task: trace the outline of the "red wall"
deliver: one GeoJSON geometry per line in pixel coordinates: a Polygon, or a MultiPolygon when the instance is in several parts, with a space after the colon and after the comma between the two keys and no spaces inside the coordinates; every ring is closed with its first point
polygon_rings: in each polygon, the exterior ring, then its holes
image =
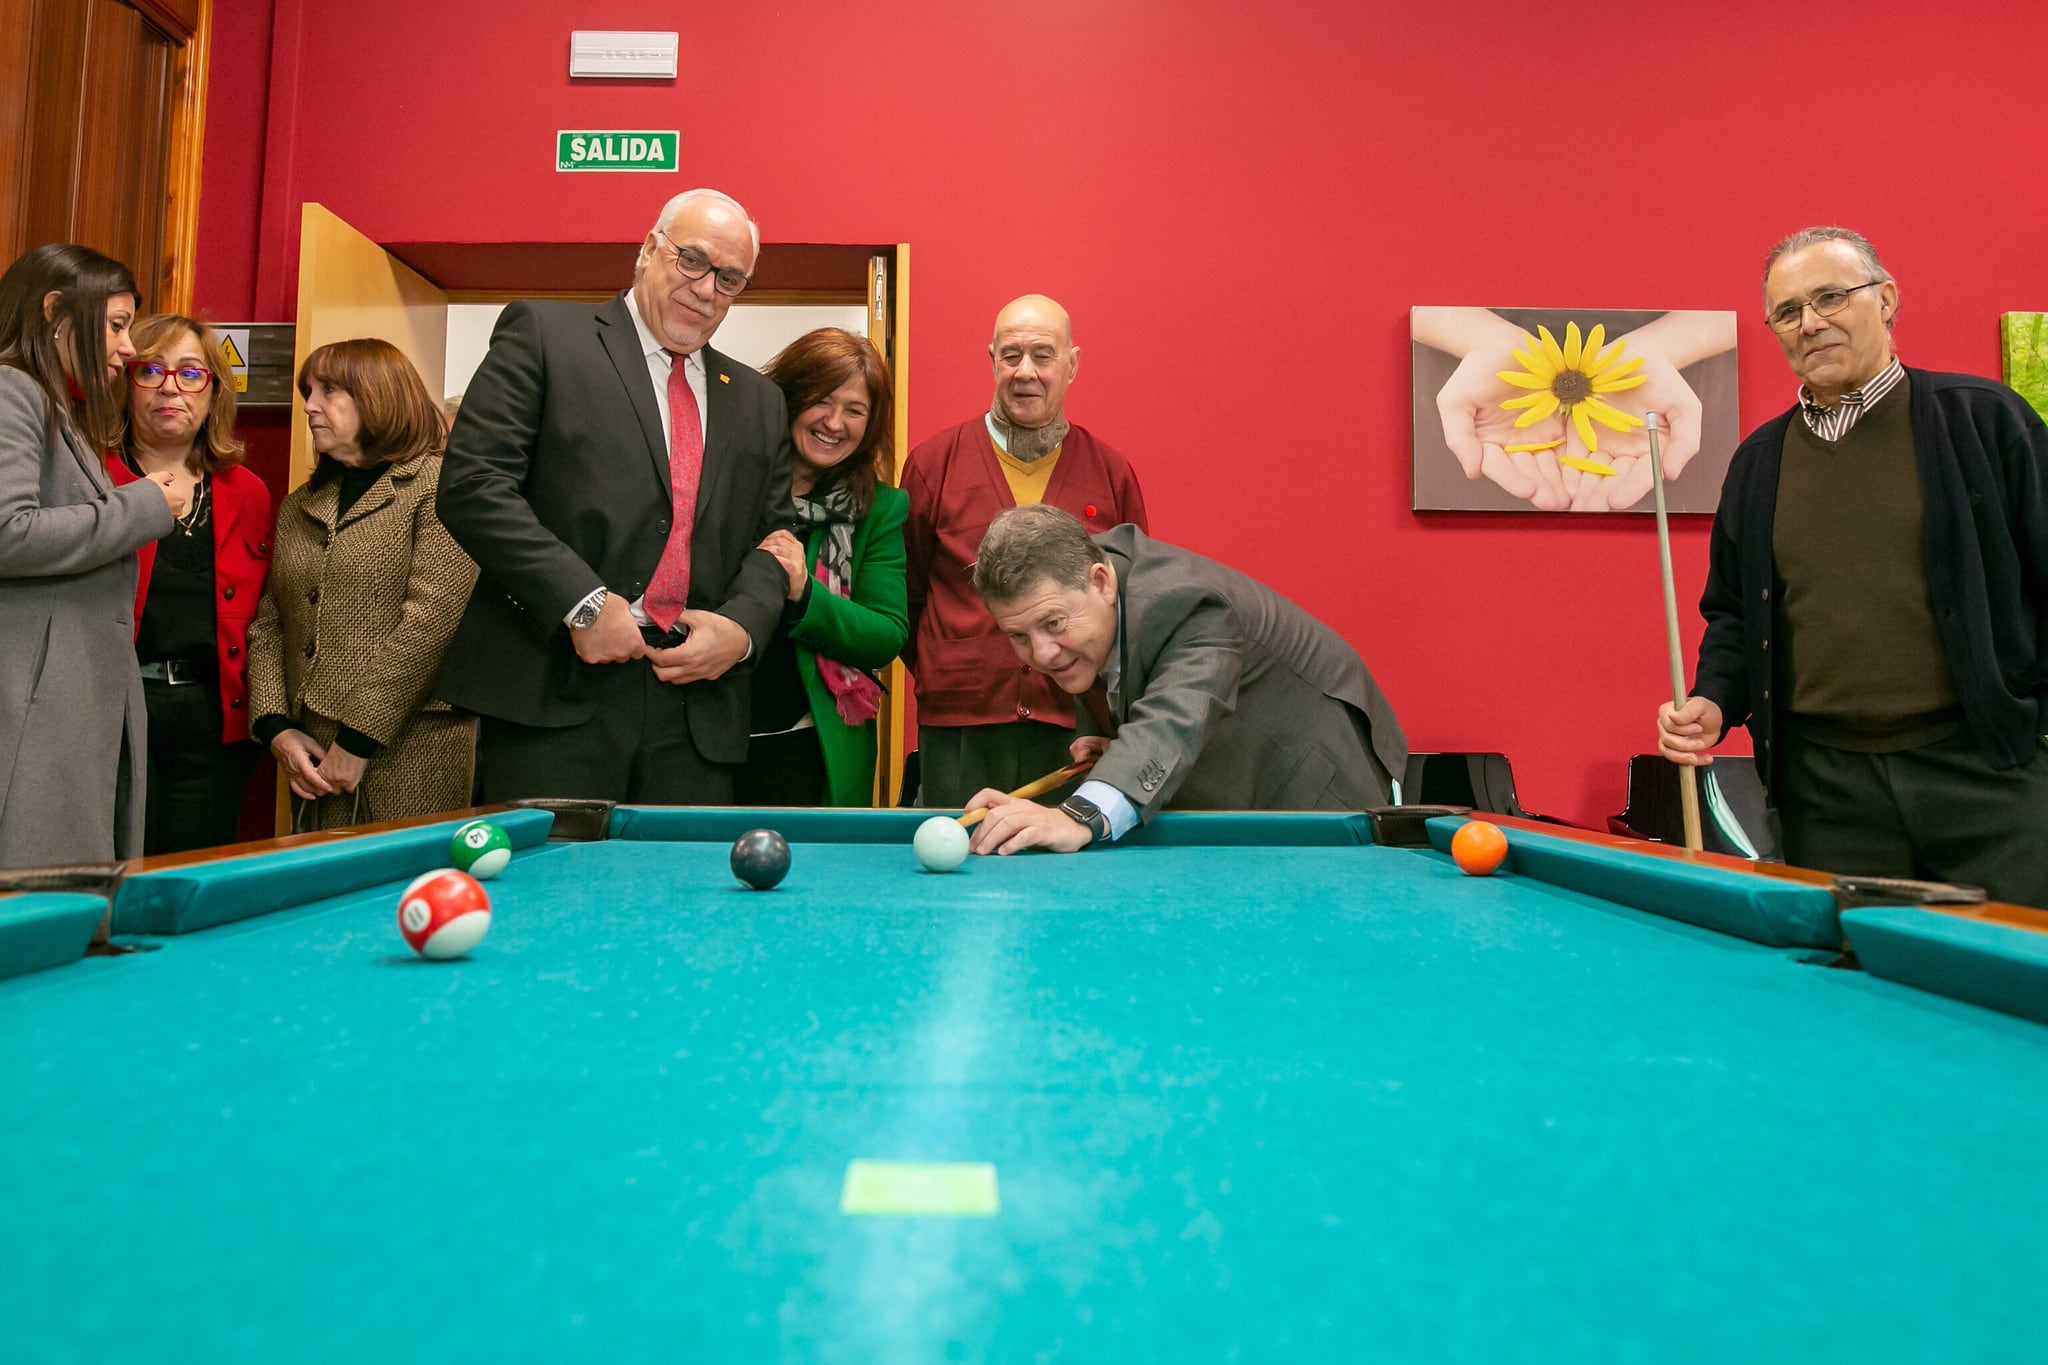
{"type": "MultiPolygon", "coordinates": [[[[1512,755],[1527,807],[1593,823],[1620,809],[1625,755],[1652,747],[1652,716],[1666,679],[1653,524],[1646,518],[1418,516],[1409,504],[1408,306],[1418,303],[1740,309],[1744,428],[1785,407],[1793,383],[1757,312],[1760,255],[1783,232],[1822,220],[1868,232],[1903,285],[1899,346],[1913,364],[1997,374],[1997,314],[2048,307],[2048,148],[2024,91],[2048,64],[2048,9],[2035,0],[1866,0],[1847,26],[1828,8],[1755,2],[1583,9],[1469,1],[1417,6],[1312,0],[1045,0],[1023,7],[951,0],[793,0],[688,11],[677,83],[572,86],[564,73],[571,26],[671,29],[682,12],[666,0],[614,0],[579,10],[542,0],[217,0],[199,290],[216,315],[289,317],[298,202],[316,199],[381,241],[634,240],[668,192],[702,182],[734,193],[760,218],[767,241],[912,243],[912,438],[920,438],[985,406],[987,327],[1002,301],[1038,289],[1070,307],[1085,360],[1069,411],[1135,458],[1161,535],[1258,574],[1333,624],[1362,649],[1419,749],[1497,748],[1512,755]],[[559,127],[684,128],[681,176],[554,174],[553,135],[559,127]]],[[[1689,653],[1705,564],[1704,518],[1674,529],[1689,653]]]]}

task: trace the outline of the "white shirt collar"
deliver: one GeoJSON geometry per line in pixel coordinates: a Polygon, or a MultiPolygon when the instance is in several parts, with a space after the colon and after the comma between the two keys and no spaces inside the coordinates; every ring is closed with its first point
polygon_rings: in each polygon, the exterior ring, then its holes
{"type": "MultiPolygon", "coordinates": [[[[1901,361],[1894,355],[1884,369],[1863,384],[1841,395],[1834,406],[1871,407],[1894,387],[1904,376],[1904,369],[1901,361]]],[[[1802,406],[1811,412],[1825,413],[1833,409],[1820,403],[1809,388],[1802,383],[1798,390],[1798,397],[1802,406]]]]}
{"type": "MultiPolygon", "coordinates": [[[[625,294],[629,314],[639,338],[643,355],[651,357],[658,351],[671,355],[671,364],[673,355],[655,336],[642,317],[636,296],[629,290],[625,294]]],[[[693,369],[700,375],[704,373],[703,346],[683,357],[687,369],[693,369]]]]}
{"type": "Polygon", "coordinates": [[[1114,608],[1115,628],[1108,658],[1100,671],[1106,691],[1121,691],[1121,666],[1122,598],[1120,593],[1114,608]]]}

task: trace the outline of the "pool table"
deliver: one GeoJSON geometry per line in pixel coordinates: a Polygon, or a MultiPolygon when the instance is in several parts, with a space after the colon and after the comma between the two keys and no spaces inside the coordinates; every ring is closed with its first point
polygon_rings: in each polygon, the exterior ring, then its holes
{"type": "MultiPolygon", "coordinates": [[[[518,851],[490,888],[493,929],[467,959],[432,963],[409,953],[394,924],[399,889],[445,860],[452,819],[138,866],[112,897],[115,948],[0,982],[0,1355],[9,1361],[1447,1361],[2048,1360],[2048,1025],[2048,932],[2025,910],[1848,909],[1815,880],[1507,820],[1510,861],[1492,878],[1465,877],[1445,853],[1459,816],[1384,825],[1353,815],[1167,815],[1116,848],[972,860],[956,874],[923,873],[909,847],[920,813],[617,808],[572,831],[544,809],[499,811],[518,851]],[[732,838],[764,824],[788,835],[794,866],[776,890],[747,890],[726,867],[732,838]]],[[[57,892],[0,904],[0,921],[98,922],[106,904],[57,892]]]]}

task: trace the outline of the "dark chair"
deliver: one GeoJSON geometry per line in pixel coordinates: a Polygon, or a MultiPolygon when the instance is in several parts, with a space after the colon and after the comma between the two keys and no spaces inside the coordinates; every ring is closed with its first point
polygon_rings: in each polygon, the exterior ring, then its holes
{"type": "Polygon", "coordinates": [[[1534,818],[1518,804],[1510,760],[1501,753],[1443,752],[1410,754],[1401,782],[1402,804],[1460,805],[1491,813],[1534,818]]]}
{"type": "MultiPolygon", "coordinates": [[[[1782,846],[1753,758],[1746,755],[1717,756],[1713,764],[1698,770],[1702,842],[1704,850],[1763,861],[1783,861],[1782,846]]],[[[1660,755],[1637,755],[1629,761],[1628,802],[1625,811],[1609,820],[1610,831],[1624,836],[1680,845],[1684,844],[1680,768],[1660,755]]]]}

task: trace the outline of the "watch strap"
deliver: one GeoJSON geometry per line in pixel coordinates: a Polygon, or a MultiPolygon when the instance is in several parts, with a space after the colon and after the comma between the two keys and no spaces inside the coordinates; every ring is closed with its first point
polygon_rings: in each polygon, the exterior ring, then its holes
{"type": "Polygon", "coordinates": [[[608,589],[600,586],[579,603],[570,615],[567,624],[573,629],[584,629],[594,625],[609,597],[608,589]]]}
{"type": "Polygon", "coordinates": [[[1079,796],[1070,796],[1059,809],[1070,818],[1090,829],[1094,843],[1108,843],[1111,837],[1110,823],[1107,815],[1091,801],[1079,796]]]}

